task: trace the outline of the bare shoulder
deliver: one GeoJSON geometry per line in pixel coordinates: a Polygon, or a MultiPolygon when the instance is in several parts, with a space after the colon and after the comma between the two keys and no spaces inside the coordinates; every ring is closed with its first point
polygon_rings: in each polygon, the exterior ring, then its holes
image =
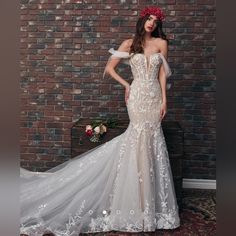
{"type": "Polygon", "coordinates": [[[127,39],[122,42],[122,44],[123,44],[128,47],[130,47],[132,45],[133,41],[133,39],[131,38],[129,39],[127,39]]]}
{"type": "Polygon", "coordinates": [[[168,44],[167,40],[159,38],[157,38],[156,41],[156,46],[158,51],[162,53],[165,57],[166,58],[167,58],[168,50],[168,44]]]}
{"type": "Polygon", "coordinates": [[[160,38],[156,38],[155,40],[155,44],[159,46],[160,49],[165,49],[163,50],[167,49],[168,45],[168,44],[167,40],[160,38]]]}
{"type": "Polygon", "coordinates": [[[130,50],[130,48],[133,42],[133,39],[127,39],[123,41],[119,47],[118,50],[121,51],[129,52],[130,50]]]}

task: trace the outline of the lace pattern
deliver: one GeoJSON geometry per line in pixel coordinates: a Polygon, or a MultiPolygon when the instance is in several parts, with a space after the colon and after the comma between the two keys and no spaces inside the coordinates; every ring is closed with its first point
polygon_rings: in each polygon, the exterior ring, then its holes
{"type": "Polygon", "coordinates": [[[136,54],[128,58],[134,79],[132,83],[127,106],[130,122],[125,132],[108,142],[60,166],[54,172],[36,173],[22,170],[21,199],[21,232],[33,236],[37,236],[49,231],[58,236],[76,236],[83,232],[104,232],[113,230],[130,232],[153,231],[157,229],[176,229],[180,224],[178,209],[174,188],[168,153],[160,121],[161,89],[157,77],[164,58],[157,52],[147,59],[143,54],[136,54]]]}

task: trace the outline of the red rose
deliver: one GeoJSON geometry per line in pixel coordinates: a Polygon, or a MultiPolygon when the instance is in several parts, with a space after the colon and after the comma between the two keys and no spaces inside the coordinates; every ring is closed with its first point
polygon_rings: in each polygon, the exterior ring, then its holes
{"type": "Polygon", "coordinates": [[[147,7],[143,9],[140,14],[140,17],[143,17],[147,15],[155,15],[158,19],[162,21],[163,20],[165,19],[165,16],[161,9],[158,7],[147,7]]]}
{"type": "Polygon", "coordinates": [[[89,130],[86,131],[86,135],[88,136],[92,136],[93,135],[93,131],[89,129],[89,130]]]}

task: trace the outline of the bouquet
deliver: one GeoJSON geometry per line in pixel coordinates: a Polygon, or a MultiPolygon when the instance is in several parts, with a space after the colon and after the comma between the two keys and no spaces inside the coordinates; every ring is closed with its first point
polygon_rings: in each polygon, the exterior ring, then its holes
{"type": "Polygon", "coordinates": [[[105,135],[107,131],[107,127],[102,123],[98,124],[92,125],[86,125],[85,134],[86,132],[86,134],[89,138],[91,142],[100,142],[101,138],[105,135]]]}

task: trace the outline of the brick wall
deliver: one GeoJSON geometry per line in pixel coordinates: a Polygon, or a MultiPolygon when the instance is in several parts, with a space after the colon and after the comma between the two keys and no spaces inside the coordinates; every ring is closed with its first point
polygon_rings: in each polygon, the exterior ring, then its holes
{"type": "MultiPolygon", "coordinates": [[[[156,3],[163,9],[167,17],[164,25],[164,29],[170,41],[169,52],[169,62],[173,72],[171,90],[168,90],[168,113],[165,119],[179,122],[185,131],[185,145],[184,178],[200,178],[215,179],[215,124],[216,54],[216,31],[215,0],[162,0],[158,1],[126,0],[99,0],[21,0],[21,38],[20,47],[21,59],[20,63],[21,69],[21,156],[22,166],[30,169],[44,170],[54,166],[70,158],[70,129],[75,121],[80,117],[105,117],[128,118],[124,98],[124,89],[115,81],[111,79],[102,79],[103,70],[109,55],[107,50],[112,47],[117,48],[123,39],[132,37],[139,10],[145,5],[152,5],[156,3]]],[[[120,66],[119,71],[124,78],[131,82],[129,68],[125,66],[120,66]]]]}

